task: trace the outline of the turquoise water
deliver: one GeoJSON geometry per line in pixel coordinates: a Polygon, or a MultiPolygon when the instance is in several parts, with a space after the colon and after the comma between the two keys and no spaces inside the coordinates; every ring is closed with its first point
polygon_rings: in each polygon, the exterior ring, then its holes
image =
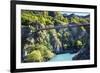
{"type": "Polygon", "coordinates": [[[49,62],[60,61],[65,61],[72,60],[72,59],[75,54],[65,53],[63,54],[59,54],[55,56],[50,60],[49,61],[49,62]]]}

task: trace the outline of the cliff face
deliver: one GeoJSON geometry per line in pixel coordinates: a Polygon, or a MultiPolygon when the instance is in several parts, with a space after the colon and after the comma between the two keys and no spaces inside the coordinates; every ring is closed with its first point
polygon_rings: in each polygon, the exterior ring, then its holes
{"type": "Polygon", "coordinates": [[[78,53],[78,54],[73,57],[73,60],[86,60],[90,59],[90,49],[86,48],[81,49],[78,53]]]}
{"type": "Polygon", "coordinates": [[[87,40],[84,42],[86,42],[83,47],[84,48],[81,48],[73,58],[73,60],[86,60],[90,59],[90,49],[91,51],[90,46],[90,39],[88,38],[90,38],[89,34],[89,30],[88,29],[83,37],[84,40],[87,40]]]}
{"type": "MultiPolygon", "coordinates": [[[[76,53],[78,54],[74,56],[73,59],[74,60],[82,60],[89,59],[90,57],[89,37],[89,33],[85,29],[83,30],[79,27],[75,27],[71,28],[71,27],[56,29],[52,29],[44,30],[40,31],[32,32],[32,29],[30,27],[26,26],[22,27],[22,49],[23,47],[22,59],[23,59],[28,55],[28,51],[32,50],[33,49],[34,51],[35,46],[32,48],[25,47],[26,44],[33,45],[33,44],[35,45],[39,44],[40,46],[41,44],[45,46],[54,53],[57,54],[69,52],[70,53],[76,53]]],[[[31,26],[34,28],[37,28],[35,27],[31,26]]],[[[73,24],[71,25],[76,25],[74,24],[73,24]]],[[[38,49],[40,49],[39,47],[38,49]]],[[[42,61],[41,59],[40,61],[42,61]]]]}

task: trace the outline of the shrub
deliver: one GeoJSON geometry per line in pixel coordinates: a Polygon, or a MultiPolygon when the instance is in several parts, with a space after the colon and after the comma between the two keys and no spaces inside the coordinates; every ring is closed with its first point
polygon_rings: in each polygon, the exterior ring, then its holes
{"type": "Polygon", "coordinates": [[[43,61],[43,58],[40,51],[39,50],[35,50],[31,52],[27,57],[28,61],[41,62],[43,61]]]}
{"type": "Polygon", "coordinates": [[[79,17],[72,17],[71,19],[71,23],[74,23],[79,24],[80,22],[79,21],[79,17]]]}
{"type": "Polygon", "coordinates": [[[50,51],[50,50],[46,50],[45,53],[44,57],[47,59],[51,59],[54,55],[55,54],[50,51]]]}
{"type": "Polygon", "coordinates": [[[32,51],[37,49],[35,49],[35,45],[33,43],[32,45],[28,45],[26,49],[28,53],[28,54],[32,52],[32,51]]]}
{"type": "Polygon", "coordinates": [[[50,25],[54,23],[49,19],[46,19],[45,21],[46,25],[50,25]]]}
{"type": "Polygon", "coordinates": [[[88,23],[88,21],[86,19],[82,18],[79,19],[80,23],[88,23]]]}
{"type": "Polygon", "coordinates": [[[82,44],[83,45],[81,41],[79,40],[76,41],[76,45],[78,48],[82,48],[82,44]]]}
{"type": "Polygon", "coordinates": [[[86,31],[85,30],[84,26],[82,26],[80,27],[82,31],[86,31]]]}
{"type": "Polygon", "coordinates": [[[68,45],[66,44],[64,44],[64,49],[67,49],[68,45]]]}

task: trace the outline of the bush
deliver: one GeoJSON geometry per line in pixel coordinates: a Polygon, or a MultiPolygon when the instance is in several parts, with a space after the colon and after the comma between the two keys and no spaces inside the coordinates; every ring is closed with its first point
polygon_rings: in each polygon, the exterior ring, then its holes
{"type": "Polygon", "coordinates": [[[82,44],[83,45],[81,41],[79,40],[76,41],[76,45],[78,48],[82,48],[82,44]]]}
{"type": "Polygon", "coordinates": [[[29,13],[27,14],[28,13],[23,13],[21,16],[21,20],[23,21],[21,21],[23,25],[30,25],[30,23],[37,21],[38,21],[38,17],[33,15],[29,13]]]}
{"type": "Polygon", "coordinates": [[[51,20],[47,19],[46,18],[46,22],[45,20],[46,25],[52,25],[53,23],[51,20]]]}
{"type": "Polygon", "coordinates": [[[64,24],[64,22],[60,20],[56,19],[54,19],[54,24],[56,25],[60,25],[64,24]]]}
{"type": "Polygon", "coordinates": [[[79,19],[80,23],[88,23],[88,21],[86,19],[82,18],[79,19]]]}
{"type": "Polygon", "coordinates": [[[35,49],[35,45],[34,44],[30,45],[27,45],[26,51],[27,49],[28,54],[32,52],[32,51],[37,49],[35,49]]]}
{"type": "Polygon", "coordinates": [[[71,23],[74,23],[79,24],[80,22],[79,21],[79,17],[72,17],[71,19],[71,23]]]}
{"type": "Polygon", "coordinates": [[[85,26],[82,26],[80,27],[82,31],[86,31],[87,30],[83,27],[85,26]]]}
{"type": "Polygon", "coordinates": [[[34,47],[33,45],[29,47],[34,49],[33,50],[32,52],[31,50],[31,54],[30,52],[28,56],[27,55],[27,60],[30,61],[39,62],[46,61],[54,56],[54,55],[51,51],[51,50],[47,48],[48,47],[42,44],[35,44],[35,45],[34,47]]]}
{"type": "Polygon", "coordinates": [[[68,45],[66,44],[64,44],[64,49],[67,49],[68,47],[68,45]]]}
{"type": "Polygon", "coordinates": [[[43,58],[40,51],[39,50],[35,50],[31,52],[27,57],[28,61],[41,62],[43,61],[43,58]]]}
{"type": "Polygon", "coordinates": [[[51,59],[54,55],[55,54],[50,51],[50,50],[46,50],[45,53],[44,57],[47,59],[51,59]]]}

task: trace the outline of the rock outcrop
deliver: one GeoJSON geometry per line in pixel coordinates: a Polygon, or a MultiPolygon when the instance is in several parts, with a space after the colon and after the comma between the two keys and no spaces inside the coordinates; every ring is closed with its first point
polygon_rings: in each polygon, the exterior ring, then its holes
{"type": "Polygon", "coordinates": [[[86,60],[90,59],[90,50],[88,48],[84,48],[80,50],[73,58],[73,60],[86,60]]]}

